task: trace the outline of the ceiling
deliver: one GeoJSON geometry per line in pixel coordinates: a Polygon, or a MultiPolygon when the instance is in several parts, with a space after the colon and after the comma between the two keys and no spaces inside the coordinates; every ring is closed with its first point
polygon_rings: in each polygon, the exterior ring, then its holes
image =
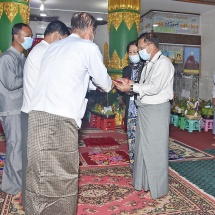
{"type": "MultiPolygon", "coordinates": [[[[49,16],[67,16],[69,21],[73,12],[82,11],[86,11],[92,14],[96,18],[101,17],[106,20],[108,11],[108,0],[45,0],[45,8],[49,16]]],[[[151,10],[155,10],[172,11],[177,12],[192,13],[203,14],[215,9],[215,0],[141,0],[141,10],[140,14],[142,15],[146,13],[151,10]],[[192,3],[188,3],[188,1],[193,2],[198,2],[202,4],[192,3]]],[[[39,8],[42,0],[30,0],[31,14],[39,14],[39,8]]]]}

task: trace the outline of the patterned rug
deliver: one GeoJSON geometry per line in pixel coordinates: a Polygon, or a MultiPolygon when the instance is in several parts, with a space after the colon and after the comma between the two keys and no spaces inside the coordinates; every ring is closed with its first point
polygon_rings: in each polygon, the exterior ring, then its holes
{"type": "Polygon", "coordinates": [[[23,209],[21,203],[21,195],[20,193],[14,196],[10,194],[7,194],[0,190],[0,209],[1,215],[24,215],[23,209]]]}
{"type": "Polygon", "coordinates": [[[120,144],[113,138],[111,137],[98,137],[94,138],[90,137],[92,138],[84,138],[83,140],[85,144],[87,147],[102,146],[115,146],[120,144]]]}
{"type": "MultiPolygon", "coordinates": [[[[156,200],[152,200],[149,192],[135,191],[131,184],[130,166],[110,166],[108,167],[99,167],[89,168],[81,167],[80,171],[79,184],[78,210],[76,215],[88,215],[92,214],[99,215],[103,214],[106,215],[143,215],[147,214],[160,215],[168,214],[175,215],[215,215],[215,199],[202,191],[182,177],[179,176],[174,170],[170,169],[169,174],[169,186],[170,190],[168,195],[162,198],[156,200]]],[[[20,195],[14,196],[6,194],[0,190],[0,209],[1,215],[24,215],[20,201],[20,195]]]]}
{"type": "Polygon", "coordinates": [[[169,150],[172,150],[175,154],[176,159],[172,159],[171,161],[184,160],[191,160],[208,159],[213,159],[214,157],[214,156],[208,153],[197,149],[189,146],[185,144],[171,138],[169,140],[169,150]]]}
{"type": "Polygon", "coordinates": [[[172,162],[168,165],[172,168],[179,173],[179,174],[187,179],[209,194],[215,197],[215,159],[210,159],[212,160],[199,160],[195,161],[179,162],[172,162]]]}
{"type": "Polygon", "coordinates": [[[80,156],[80,160],[82,164],[82,166],[93,165],[98,165],[102,166],[109,165],[120,165],[129,164],[129,156],[127,152],[123,151],[92,151],[94,152],[89,152],[81,153],[80,156]]]}
{"type": "Polygon", "coordinates": [[[126,166],[120,167],[114,166],[109,167],[87,168],[81,168],[80,174],[79,187],[78,210],[77,215],[95,214],[99,215],[103,214],[108,215],[141,215],[148,214],[159,215],[163,214],[180,215],[192,215],[214,215],[215,211],[215,199],[197,188],[185,179],[181,177],[174,171],[170,169],[169,174],[169,186],[170,190],[167,196],[155,200],[151,199],[149,192],[137,191],[132,187],[131,182],[130,167],[126,166]]]}

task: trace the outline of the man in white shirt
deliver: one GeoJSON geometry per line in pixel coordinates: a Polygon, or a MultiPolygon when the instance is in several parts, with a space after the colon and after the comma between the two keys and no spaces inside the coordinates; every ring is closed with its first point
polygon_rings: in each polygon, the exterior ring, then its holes
{"type": "Polygon", "coordinates": [[[102,55],[97,45],[92,42],[96,28],[96,21],[93,16],[85,12],[78,12],[72,17],[71,22],[72,34],[66,38],[50,45],[44,55],[41,66],[39,78],[32,99],[31,107],[32,111],[29,114],[28,158],[28,166],[26,186],[26,214],[59,214],[72,215],[76,214],[78,187],[79,153],[78,150],[78,130],[81,126],[81,120],[85,113],[87,101],[85,98],[91,76],[93,83],[108,93],[114,85],[102,61],[102,55]]]}
{"type": "Polygon", "coordinates": [[[21,110],[21,117],[22,139],[22,193],[22,204],[25,209],[25,195],[26,183],[27,159],[27,146],[28,124],[28,114],[31,109],[30,107],[33,93],[35,86],[37,82],[42,59],[45,52],[49,45],[54,42],[66,37],[70,35],[70,33],[66,25],[62,22],[57,20],[49,23],[44,33],[44,39],[32,49],[28,56],[24,67],[23,90],[24,90],[23,99],[23,104],[21,110]]]}
{"type": "Polygon", "coordinates": [[[141,78],[139,83],[129,82],[124,79],[121,79],[123,85],[116,84],[119,90],[125,92],[132,92],[137,94],[136,104],[138,108],[137,124],[135,140],[135,153],[133,177],[133,185],[136,190],[141,190],[150,191],[152,198],[155,199],[165,195],[168,193],[168,155],[169,133],[170,105],[169,100],[173,99],[173,86],[174,68],[170,60],[159,51],[159,42],[157,36],[153,33],[144,33],[138,37],[138,44],[139,54],[142,59],[148,62],[142,72],[141,78]]]}

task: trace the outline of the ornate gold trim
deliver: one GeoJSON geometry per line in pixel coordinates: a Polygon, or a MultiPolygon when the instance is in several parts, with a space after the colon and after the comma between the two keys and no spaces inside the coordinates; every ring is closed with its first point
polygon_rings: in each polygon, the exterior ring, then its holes
{"type": "Polygon", "coordinates": [[[29,24],[30,16],[30,10],[29,6],[22,4],[20,4],[19,7],[20,14],[23,21],[24,22],[22,23],[29,24]]]}
{"type": "Polygon", "coordinates": [[[140,19],[140,14],[139,14],[132,12],[118,12],[114,13],[108,14],[108,30],[110,33],[110,26],[112,22],[114,27],[117,30],[122,22],[123,20],[130,31],[133,24],[136,23],[137,31],[139,31],[140,19]]]}
{"type": "Polygon", "coordinates": [[[104,52],[103,61],[105,66],[107,67],[108,65],[108,55],[109,49],[108,48],[108,44],[109,43],[105,42],[104,47],[104,52]]]}
{"type": "Polygon", "coordinates": [[[18,12],[18,4],[14,3],[6,2],[4,4],[4,11],[10,22],[12,22],[17,14],[18,12]]]}
{"type": "MultiPolygon", "coordinates": [[[[1,17],[3,12],[5,12],[5,13],[11,23],[13,21],[19,11],[23,22],[24,23],[28,24],[30,19],[30,9],[28,5],[24,4],[17,3],[13,2],[4,2],[0,3],[0,17],[1,17]]],[[[26,0],[26,2],[28,2],[30,1],[26,0]]]]}
{"type": "Polygon", "coordinates": [[[109,58],[108,67],[108,68],[113,69],[117,68],[121,68],[121,67],[120,63],[121,65],[121,59],[120,61],[119,55],[118,55],[116,50],[115,49],[111,58],[109,58]]]}
{"type": "Polygon", "coordinates": [[[3,11],[3,3],[0,3],[0,18],[1,18],[3,11]]]}
{"type": "Polygon", "coordinates": [[[133,24],[136,23],[137,31],[137,32],[139,31],[140,19],[140,14],[138,14],[130,12],[124,12],[123,15],[123,19],[125,23],[129,30],[130,30],[133,24]]]}
{"type": "Polygon", "coordinates": [[[123,9],[126,9],[135,10],[139,12],[140,12],[140,0],[108,0],[108,11],[123,9]]]}
{"type": "Polygon", "coordinates": [[[128,65],[128,54],[126,53],[124,57],[122,58],[124,59],[120,59],[119,55],[118,55],[116,50],[115,49],[111,58],[109,56],[108,61],[108,69],[120,69],[120,70],[124,68],[124,67],[128,65]]]}
{"type": "Polygon", "coordinates": [[[117,30],[121,23],[123,19],[122,14],[121,12],[118,12],[114,13],[108,14],[108,31],[110,31],[110,26],[112,22],[113,24],[115,29],[117,30]]]}
{"type": "Polygon", "coordinates": [[[129,64],[128,56],[127,52],[121,61],[122,68],[123,68],[129,64]]]}

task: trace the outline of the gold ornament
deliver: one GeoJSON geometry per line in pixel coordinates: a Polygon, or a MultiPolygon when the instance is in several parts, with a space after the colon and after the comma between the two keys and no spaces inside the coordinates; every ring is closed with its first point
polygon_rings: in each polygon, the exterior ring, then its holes
{"type": "Polygon", "coordinates": [[[0,3],[0,18],[1,18],[3,11],[3,3],[0,3]]]}
{"type": "Polygon", "coordinates": [[[118,55],[116,50],[114,50],[114,52],[111,58],[109,56],[108,64],[108,68],[111,69],[117,69],[121,70],[126,66],[129,64],[128,57],[128,56],[127,52],[121,61],[120,57],[118,55]]]}
{"type": "Polygon", "coordinates": [[[121,12],[118,12],[114,13],[108,14],[108,31],[110,31],[110,27],[111,23],[113,24],[115,29],[117,30],[121,23],[123,19],[122,18],[122,14],[121,12]]]}
{"type": "Polygon", "coordinates": [[[108,11],[110,11],[122,9],[126,9],[135,10],[139,12],[140,12],[140,0],[109,0],[108,3],[108,11]]]}
{"type": "Polygon", "coordinates": [[[24,22],[22,23],[29,24],[30,10],[29,6],[22,4],[20,4],[19,7],[20,14],[23,21],[24,22]]]}
{"type": "Polygon", "coordinates": [[[108,30],[110,33],[110,28],[111,22],[116,30],[117,30],[122,22],[123,21],[124,21],[129,30],[130,30],[134,23],[136,23],[137,31],[139,31],[140,19],[140,15],[136,13],[132,12],[118,12],[114,13],[108,14],[108,30]]]}
{"type": "Polygon", "coordinates": [[[122,63],[122,68],[123,68],[129,64],[128,58],[128,54],[126,53],[121,62],[122,62],[121,65],[122,63]]]}
{"type": "Polygon", "coordinates": [[[139,31],[140,19],[140,15],[136,13],[130,12],[124,12],[123,15],[123,19],[125,23],[129,30],[130,30],[134,23],[136,23],[137,31],[139,31]]]}
{"type": "Polygon", "coordinates": [[[121,78],[122,76],[121,72],[120,74],[112,73],[113,74],[109,74],[112,80],[116,80],[117,78],[121,78]]]}
{"type": "Polygon", "coordinates": [[[115,49],[114,52],[111,58],[110,60],[109,58],[108,67],[109,68],[111,69],[116,68],[121,68],[121,64],[120,66],[121,61],[115,49]]]}
{"type": "Polygon", "coordinates": [[[11,3],[8,2],[4,3],[4,11],[10,22],[12,22],[17,14],[18,12],[18,4],[14,3],[11,3]]]}

